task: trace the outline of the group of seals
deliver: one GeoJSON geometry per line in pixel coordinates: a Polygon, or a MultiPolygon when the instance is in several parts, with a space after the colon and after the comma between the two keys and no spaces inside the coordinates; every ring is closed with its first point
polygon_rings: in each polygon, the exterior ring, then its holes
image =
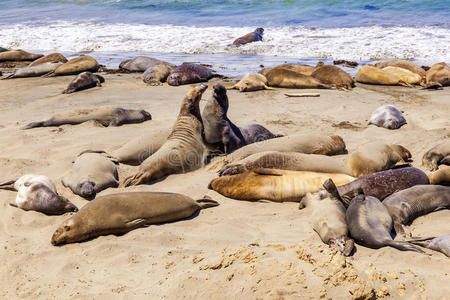
{"type": "Polygon", "coordinates": [[[249,33],[243,36],[236,39],[233,43],[234,46],[239,46],[237,47],[244,45],[248,43],[259,41],[262,41],[263,36],[264,32],[264,29],[259,27],[260,28],[256,28],[254,32],[249,33]]]}
{"type": "Polygon", "coordinates": [[[101,84],[106,80],[101,76],[87,71],[79,74],[70,82],[66,90],[63,91],[63,94],[67,94],[82,90],[91,88],[96,86],[100,88],[101,84]]]}
{"type": "Polygon", "coordinates": [[[407,123],[402,113],[396,106],[392,105],[385,105],[376,109],[372,114],[368,122],[368,125],[372,124],[381,127],[388,129],[397,129],[406,124],[407,123]]]}

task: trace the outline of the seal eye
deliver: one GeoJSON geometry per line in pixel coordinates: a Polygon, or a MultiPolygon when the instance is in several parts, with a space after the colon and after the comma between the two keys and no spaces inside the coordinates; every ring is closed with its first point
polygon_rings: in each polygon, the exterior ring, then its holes
{"type": "Polygon", "coordinates": [[[67,231],[69,231],[71,229],[70,226],[66,225],[65,227],[64,225],[64,229],[67,231]]]}

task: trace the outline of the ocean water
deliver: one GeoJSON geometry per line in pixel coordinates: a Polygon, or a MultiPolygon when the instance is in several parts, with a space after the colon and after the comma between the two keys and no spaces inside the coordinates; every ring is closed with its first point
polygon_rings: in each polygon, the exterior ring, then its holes
{"type": "Polygon", "coordinates": [[[1,0],[0,19],[0,46],[38,51],[45,53],[60,51],[70,56],[80,53],[89,53],[108,66],[116,67],[121,60],[138,55],[148,55],[174,62],[192,61],[210,64],[219,72],[228,75],[235,75],[259,69],[260,64],[268,66],[283,62],[303,62],[314,64],[320,60],[344,59],[365,62],[395,58],[410,59],[426,65],[442,61],[450,62],[450,0],[419,1],[415,0],[343,1],[320,0],[248,1],[239,0],[205,1],[170,0],[162,1],[140,0],[1,0]],[[230,45],[234,39],[257,28],[264,27],[265,33],[263,42],[252,43],[238,48],[230,45]]]}

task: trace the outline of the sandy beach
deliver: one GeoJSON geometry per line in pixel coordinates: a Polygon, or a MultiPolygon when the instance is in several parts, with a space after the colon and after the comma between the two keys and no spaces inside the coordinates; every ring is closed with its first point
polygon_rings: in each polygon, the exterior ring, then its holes
{"type": "MultiPolygon", "coordinates": [[[[107,235],[85,242],[56,247],[51,245],[50,239],[55,229],[71,215],[51,216],[12,207],[8,204],[17,196],[15,192],[0,190],[0,258],[3,263],[0,273],[0,299],[319,299],[450,299],[450,259],[441,253],[425,249],[426,255],[389,248],[375,250],[358,245],[355,255],[346,258],[332,251],[311,228],[308,219],[309,209],[298,210],[298,203],[254,203],[229,199],[207,188],[209,181],[217,176],[218,166],[208,165],[203,168],[186,174],[172,175],[163,180],[150,185],[104,190],[100,195],[125,191],[161,191],[182,193],[195,199],[207,195],[220,202],[220,206],[202,211],[196,216],[182,221],[137,229],[121,236],[107,235]]],[[[129,140],[150,131],[171,127],[176,118],[185,93],[195,85],[150,87],[145,85],[138,74],[105,75],[106,81],[103,86],[67,95],[60,94],[73,77],[33,78],[0,81],[0,183],[28,173],[48,175],[56,184],[58,192],[80,208],[88,202],[61,185],[61,177],[70,170],[72,161],[81,151],[89,149],[111,152],[129,140]],[[27,123],[46,119],[57,113],[96,106],[114,106],[133,109],[145,109],[151,113],[152,121],[115,127],[104,127],[93,122],[76,125],[19,130],[27,123]]],[[[229,118],[238,125],[258,123],[279,134],[309,133],[342,136],[350,153],[364,143],[377,140],[404,145],[412,154],[414,167],[420,167],[423,154],[434,145],[450,137],[450,89],[437,90],[357,84],[353,91],[281,89],[243,93],[233,90],[228,91],[230,103],[229,118]],[[383,104],[393,104],[403,111],[407,124],[396,131],[366,125],[373,111],[383,104]],[[320,92],[320,98],[286,98],[285,92],[320,92]]],[[[416,236],[437,236],[449,233],[450,210],[443,210],[417,218],[409,227],[416,236]]],[[[132,174],[136,167],[120,164],[119,169],[120,180],[132,174]]],[[[222,80],[213,79],[202,99],[210,98],[213,84],[222,80]]],[[[231,87],[232,81],[223,83],[231,87]]]]}

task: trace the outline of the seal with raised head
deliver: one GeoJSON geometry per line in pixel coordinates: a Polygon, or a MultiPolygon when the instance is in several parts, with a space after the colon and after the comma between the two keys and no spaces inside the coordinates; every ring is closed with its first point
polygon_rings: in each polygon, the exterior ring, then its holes
{"type": "Polygon", "coordinates": [[[435,185],[417,185],[406,189],[405,189],[395,193],[384,199],[382,203],[386,206],[393,220],[396,233],[406,237],[403,226],[417,218],[417,217],[425,215],[434,211],[450,208],[450,187],[435,185]]]}
{"type": "Polygon", "coordinates": [[[288,88],[307,89],[329,89],[334,88],[330,85],[326,84],[311,76],[301,74],[290,70],[284,69],[275,68],[268,71],[265,75],[267,79],[269,86],[274,87],[288,88]]]}
{"type": "Polygon", "coordinates": [[[83,90],[95,87],[101,87],[101,83],[105,82],[105,80],[102,76],[94,74],[90,72],[83,72],[79,74],[69,83],[69,84],[67,88],[61,93],[65,94],[69,94],[74,92],[83,90]]]}
{"type": "Polygon", "coordinates": [[[94,151],[88,150],[79,154],[73,163],[72,169],[67,176],[64,176],[61,181],[64,186],[70,188],[72,192],[84,198],[92,198],[101,191],[110,187],[118,187],[119,181],[117,167],[118,162],[113,158],[100,151],[94,151]]]}
{"type": "Polygon", "coordinates": [[[388,66],[381,69],[386,72],[394,75],[400,78],[402,81],[412,85],[419,84],[423,83],[423,78],[419,74],[415,73],[403,68],[391,66],[388,66]]]}
{"type": "Polygon", "coordinates": [[[344,174],[311,172],[307,171],[293,171],[273,169],[257,169],[255,170],[235,175],[222,176],[212,180],[208,187],[212,189],[226,197],[238,200],[254,201],[263,200],[268,200],[278,202],[299,202],[306,193],[314,192],[322,188],[323,183],[330,178],[337,181],[337,185],[349,183],[355,178],[344,174]]]}
{"type": "Polygon", "coordinates": [[[125,124],[136,123],[140,123],[151,119],[151,114],[144,110],[135,110],[111,107],[95,107],[97,108],[83,109],[58,114],[45,121],[35,122],[30,123],[21,129],[27,129],[41,127],[60,126],[66,124],[74,125],[83,123],[89,121],[94,120],[105,126],[119,126],[125,124]]]}
{"type": "Polygon", "coordinates": [[[262,28],[256,28],[254,32],[249,33],[234,40],[233,45],[238,46],[238,47],[252,42],[262,41],[264,32],[264,29],[262,28]]]}
{"type": "Polygon", "coordinates": [[[138,171],[133,175],[124,180],[124,186],[131,186],[150,182],[172,174],[185,173],[199,168],[204,165],[205,153],[205,148],[203,140],[203,124],[200,112],[199,103],[204,92],[208,88],[207,84],[201,84],[188,92],[182,102],[180,112],[169,136],[164,144],[153,154],[146,159],[139,167],[138,171]]]}
{"type": "Polygon", "coordinates": [[[265,68],[259,71],[259,73],[265,76],[266,76],[269,71],[275,69],[284,69],[296,72],[307,76],[311,76],[315,69],[315,67],[309,65],[292,63],[286,63],[288,64],[283,64],[270,68],[265,68]]]}
{"type": "Polygon", "coordinates": [[[414,251],[424,253],[419,248],[407,242],[401,241],[394,241],[391,236],[391,233],[393,225],[392,219],[386,207],[382,204],[380,200],[372,196],[358,195],[352,199],[350,204],[347,209],[346,214],[346,222],[351,236],[357,243],[370,248],[377,249],[388,246],[395,248],[402,251],[414,251]]]}
{"type": "Polygon", "coordinates": [[[218,206],[220,204],[206,196],[202,199],[196,200],[184,195],[172,193],[152,192],[126,192],[102,196],[95,199],[81,208],[79,212],[61,224],[52,236],[51,242],[54,246],[78,242],[104,235],[113,234],[117,235],[122,234],[143,226],[153,224],[157,224],[175,221],[187,218],[194,215],[199,211],[206,208],[218,206]]]}
{"type": "Polygon", "coordinates": [[[267,80],[265,76],[259,73],[248,73],[243,76],[241,80],[230,88],[228,89],[236,89],[240,91],[241,92],[248,92],[260,90],[273,90],[273,89],[267,86],[267,80]]]}
{"type": "Polygon", "coordinates": [[[379,85],[395,85],[410,86],[405,82],[404,82],[397,76],[391,73],[382,70],[376,67],[370,65],[366,65],[361,67],[358,71],[355,77],[355,81],[368,84],[379,85]]]}
{"type": "Polygon", "coordinates": [[[354,248],[354,241],[348,237],[348,227],[345,219],[346,213],[345,208],[339,200],[332,196],[325,190],[320,190],[314,193],[307,193],[300,202],[299,209],[308,208],[308,218],[313,229],[319,236],[324,243],[336,248],[345,256],[349,256],[354,248]]]}
{"type": "Polygon", "coordinates": [[[122,69],[135,72],[144,72],[151,67],[155,67],[157,65],[161,64],[169,66],[173,68],[175,65],[168,62],[162,61],[158,59],[153,58],[144,56],[139,56],[132,59],[127,60],[123,61],[119,64],[119,68],[122,69]]]}
{"type": "Polygon", "coordinates": [[[167,78],[168,84],[172,86],[177,86],[187,84],[203,82],[207,81],[213,77],[212,71],[208,68],[198,64],[184,63],[177,67],[171,72],[167,78]]]}
{"type": "Polygon", "coordinates": [[[81,56],[71,59],[67,62],[57,67],[54,71],[43,76],[46,77],[61,76],[68,75],[76,75],[83,72],[87,71],[91,72],[95,72],[101,67],[98,63],[93,57],[86,55],[81,55],[81,56]]]}
{"type": "Polygon", "coordinates": [[[400,162],[405,163],[411,158],[411,153],[404,146],[393,144],[388,144],[377,141],[368,143],[360,147],[356,151],[351,154],[347,161],[347,165],[350,167],[353,176],[358,177],[390,169],[400,162]]]}
{"type": "Polygon", "coordinates": [[[47,176],[41,175],[27,174],[18,179],[0,185],[0,189],[15,190],[18,192],[14,202],[10,203],[11,206],[18,207],[26,211],[32,210],[49,215],[60,215],[69,212],[74,212],[78,211],[77,207],[67,199],[59,195],[54,184],[47,176]]]}
{"type": "Polygon", "coordinates": [[[156,86],[161,85],[166,81],[168,76],[172,72],[175,67],[167,64],[158,64],[158,65],[150,67],[146,69],[142,77],[143,82],[151,86],[156,86]]]}
{"type": "Polygon", "coordinates": [[[33,61],[43,56],[42,54],[35,54],[22,50],[18,49],[20,50],[10,50],[2,52],[0,52],[0,62],[15,61],[33,61]]]}
{"type": "Polygon", "coordinates": [[[324,66],[319,66],[315,68],[311,76],[323,83],[336,86],[336,88],[341,89],[352,89],[355,85],[354,80],[349,74],[338,67],[333,65],[322,65],[324,66]]]}
{"type": "Polygon", "coordinates": [[[59,62],[64,63],[68,62],[67,58],[62,55],[63,54],[57,53],[52,53],[47,55],[46,55],[38,59],[33,61],[29,66],[30,67],[45,63],[50,62],[54,62],[58,61],[59,62]]]}
{"type": "Polygon", "coordinates": [[[431,173],[428,176],[430,183],[430,184],[441,185],[450,186],[450,166],[445,166],[438,169],[438,170],[431,173]]]}
{"type": "Polygon", "coordinates": [[[33,66],[29,66],[21,68],[15,69],[13,73],[10,75],[1,79],[10,79],[17,78],[34,77],[41,76],[48,73],[53,71],[59,66],[63,63],[59,62],[47,62],[37,65],[33,66]]]}
{"type": "Polygon", "coordinates": [[[409,241],[410,243],[424,247],[430,249],[440,252],[449,257],[450,257],[450,234],[449,234],[441,236],[423,239],[418,239],[409,241]]]}
{"type": "Polygon", "coordinates": [[[425,153],[422,159],[422,164],[426,167],[431,171],[437,170],[439,165],[450,165],[450,140],[447,140],[433,147],[425,153]]]}
{"type": "Polygon", "coordinates": [[[428,85],[439,84],[442,86],[450,86],[450,66],[448,66],[445,62],[441,62],[434,65],[426,72],[426,84],[428,85]]]}
{"type": "Polygon", "coordinates": [[[406,124],[407,123],[400,110],[396,106],[392,105],[383,105],[375,110],[372,114],[368,122],[368,125],[372,124],[381,127],[388,129],[397,129],[406,124]]]}
{"type": "Polygon", "coordinates": [[[414,63],[410,61],[404,60],[392,60],[390,61],[376,62],[375,67],[382,69],[389,66],[402,68],[408,70],[421,76],[421,77],[425,77],[426,73],[424,69],[414,63]]]}

